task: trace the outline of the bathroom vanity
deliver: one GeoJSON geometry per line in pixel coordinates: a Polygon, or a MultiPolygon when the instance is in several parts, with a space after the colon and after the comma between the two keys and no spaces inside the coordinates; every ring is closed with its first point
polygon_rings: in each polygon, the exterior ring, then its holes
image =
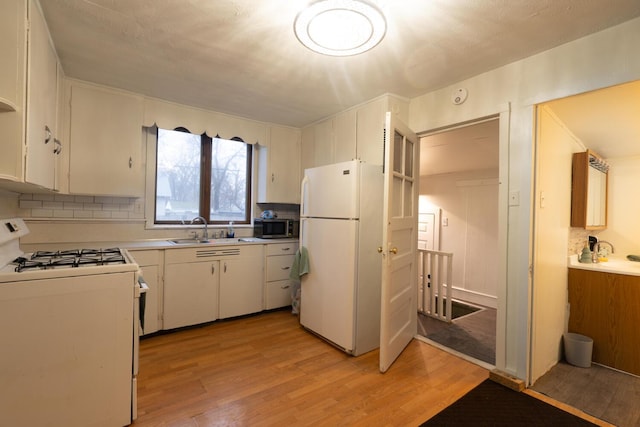
{"type": "Polygon", "coordinates": [[[620,261],[611,263],[572,265],[571,260],[568,270],[568,296],[570,307],[568,331],[585,335],[593,339],[593,362],[611,367],[640,376],[640,303],[640,263],[620,261]]]}

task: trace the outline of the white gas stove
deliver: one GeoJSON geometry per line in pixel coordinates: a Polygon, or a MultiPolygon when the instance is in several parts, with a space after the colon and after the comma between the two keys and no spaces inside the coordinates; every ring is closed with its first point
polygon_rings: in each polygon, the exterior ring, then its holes
{"type": "Polygon", "coordinates": [[[54,251],[38,251],[31,253],[24,253],[19,246],[19,238],[30,232],[22,219],[10,219],[0,220],[0,282],[32,280],[48,278],[100,274],[116,272],[138,271],[138,267],[124,248],[84,248],[54,251]]]}
{"type": "Polygon", "coordinates": [[[130,424],[136,417],[136,398],[141,308],[143,313],[145,286],[139,279],[139,269],[126,250],[118,248],[81,249],[27,253],[20,250],[19,239],[29,233],[26,223],[18,218],[0,220],[0,341],[2,348],[0,371],[0,412],[4,424],[15,426],[50,425],[81,426],[92,425],[121,426],[130,424]]]}

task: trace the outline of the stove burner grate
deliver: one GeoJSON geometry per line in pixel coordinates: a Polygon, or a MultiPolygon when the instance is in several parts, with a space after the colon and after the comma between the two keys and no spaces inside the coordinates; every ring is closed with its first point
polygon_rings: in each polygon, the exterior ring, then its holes
{"type": "Polygon", "coordinates": [[[16,265],[15,271],[19,272],[27,270],[42,269],[67,268],[74,268],[84,266],[98,266],[114,264],[126,264],[126,260],[119,248],[109,248],[107,249],[90,249],[55,251],[38,251],[32,254],[29,258],[19,257],[12,262],[16,265]]]}

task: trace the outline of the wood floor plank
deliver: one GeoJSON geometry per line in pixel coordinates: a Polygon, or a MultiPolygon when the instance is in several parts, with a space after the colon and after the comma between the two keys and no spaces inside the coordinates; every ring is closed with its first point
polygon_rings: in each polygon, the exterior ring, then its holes
{"type": "Polygon", "coordinates": [[[247,426],[417,426],[457,400],[489,376],[488,370],[414,339],[385,375],[378,372],[378,350],[356,357],[348,356],[300,327],[297,318],[286,311],[277,311],[250,317],[217,322],[204,326],[142,339],[138,383],[138,417],[133,427],[247,426]]]}
{"type": "Polygon", "coordinates": [[[378,370],[378,350],[358,357],[348,356],[300,327],[296,317],[285,311],[277,311],[252,317],[213,323],[206,326],[143,339],[141,343],[140,370],[138,381],[138,417],[133,426],[259,426],[290,425],[338,426],[419,425],[488,377],[488,371],[421,342],[413,341],[387,373],[381,375],[378,370]]]}

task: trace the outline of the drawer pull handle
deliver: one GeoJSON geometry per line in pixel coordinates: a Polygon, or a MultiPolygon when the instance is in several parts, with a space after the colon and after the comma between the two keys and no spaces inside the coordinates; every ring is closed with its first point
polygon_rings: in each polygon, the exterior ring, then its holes
{"type": "Polygon", "coordinates": [[[281,289],[287,289],[291,286],[289,285],[284,285],[286,286],[281,286],[281,289]]]}
{"type": "Polygon", "coordinates": [[[284,247],[286,248],[283,248],[280,250],[284,251],[288,251],[292,248],[288,247],[284,247]]]}
{"type": "Polygon", "coordinates": [[[291,268],[290,266],[285,266],[287,267],[281,267],[282,270],[287,270],[291,268]]]}

